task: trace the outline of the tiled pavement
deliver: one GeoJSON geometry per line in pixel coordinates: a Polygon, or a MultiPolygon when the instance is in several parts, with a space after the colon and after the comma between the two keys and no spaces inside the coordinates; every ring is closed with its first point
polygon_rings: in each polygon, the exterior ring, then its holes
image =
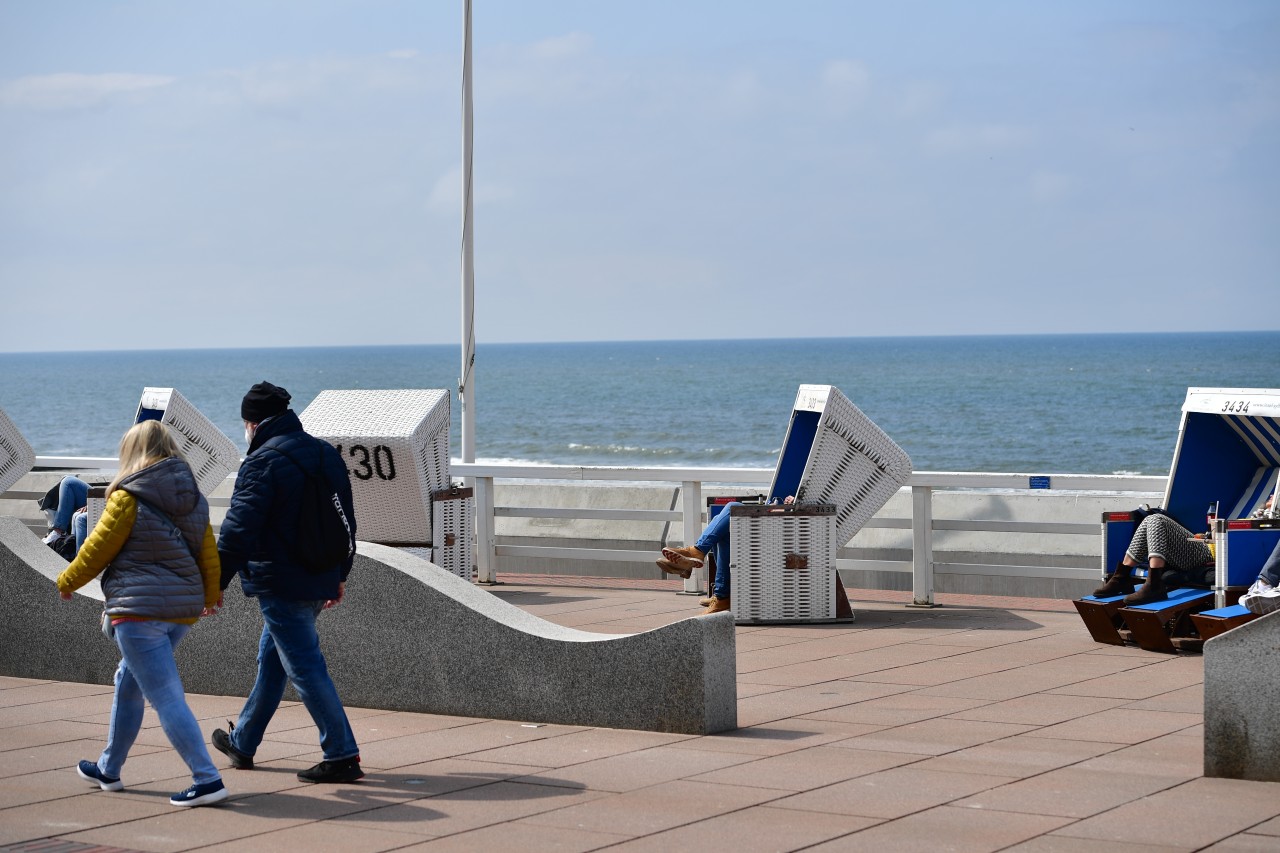
{"type": "MultiPolygon", "coordinates": [[[[851,590],[858,619],[853,624],[738,627],[739,730],[702,737],[349,709],[368,776],[356,785],[310,786],[297,782],[295,771],[318,760],[315,730],[299,704],[284,707],[269,730],[255,771],[225,771],[232,797],[223,806],[180,811],[166,797],[189,781],[152,714],[125,769],[123,793],[102,793],[79,779],[72,768],[78,759],[96,757],[105,737],[111,696],[109,687],[0,678],[0,850],[480,850],[484,851],[693,850],[1094,851],[1280,851],[1280,785],[1202,777],[1202,657],[1168,656],[1094,644],[1065,602],[940,597],[946,606],[932,610],[905,608],[899,594],[851,590]]],[[[555,623],[608,633],[647,630],[698,612],[697,604],[665,583],[630,584],[506,577],[493,593],[555,623]]],[[[190,696],[206,731],[223,724],[242,704],[234,697],[190,696]]]]}

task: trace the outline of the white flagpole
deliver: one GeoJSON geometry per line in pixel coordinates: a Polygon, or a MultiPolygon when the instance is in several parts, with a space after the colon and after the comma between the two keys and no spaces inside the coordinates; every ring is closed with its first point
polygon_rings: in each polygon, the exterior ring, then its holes
{"type": "Polygon", "coordinates": [[[464,0],[464,34],[462,92],[463,121],[462,166],[462,206],[463,222],[461,267],[462,275],[462,360],[459,387],[461,426],[461,458],[464,463],[475,462],[474,384],[475,339],[474,334],[474,279],[472,158],[473,144],[472,63],[472,0],[464,0]]]}

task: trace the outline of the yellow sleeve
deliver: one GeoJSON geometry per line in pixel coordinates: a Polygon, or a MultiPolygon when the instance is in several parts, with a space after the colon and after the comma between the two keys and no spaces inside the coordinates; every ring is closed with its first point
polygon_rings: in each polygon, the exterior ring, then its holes
{"type": "Polygon", "coordinates": [[[127,491],[117,489],[109,497],[102,515],[72,562],[58,577],[56,583],[60,592],[73,592],[98,576],[119,553],[130,534],[137,515],[137,502],[127,491]]]}
{"type": "Polygon", "coordinates": [[[200,555],[199,564],[203,580],[206,607],[214,607],[221,596],[220,584],[221,574],[221,566],[215,538],[211,526],[207,524],[200,555]]]}

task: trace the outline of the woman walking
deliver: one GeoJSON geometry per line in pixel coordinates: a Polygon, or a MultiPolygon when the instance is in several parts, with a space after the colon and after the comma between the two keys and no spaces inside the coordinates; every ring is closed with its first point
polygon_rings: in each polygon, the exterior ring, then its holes
{"type": "Polygon", "coordinates": [[[72,592],[102,573],[105,614],[123,656],[115,674],[115,688],[107,744],[97,762],[80,760],[77,774],[107,791],[122,790],[122,768],[141,727],[145,700],[155,709],[167,738],[191,770],[194,784],[169,798],[173,806],[206,806],[226,799],[227,792],[205,746],[198,723],[187,705],[173,651],[201,615],[211,615],[219,605],[220,564],[209,519],[208,502],[199,491],[192,473],[166,428],[159,421],[147,420],[133,426],[120,441],[120,471],[108,487],[105,511],[72,563],[56,579],[62,599],[71,599],[72,592]]]}

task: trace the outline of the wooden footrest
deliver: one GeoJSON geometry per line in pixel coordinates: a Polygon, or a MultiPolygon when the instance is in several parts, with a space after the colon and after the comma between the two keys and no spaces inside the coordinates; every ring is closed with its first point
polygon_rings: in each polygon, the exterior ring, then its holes
{"type": "Polygon", "coordinates": [[[1122,620],[1117,613],[1124,605],[1123,596],[1099,598],[1092,596],[1088,596],[1073,602],[1094,641],[1115,645],[1125,645],[1125,640],[1118,631],[1122,626],[1122,620]]]}
{"type": "Polygon", "coordinates": [[[1116,613],[1131,631],[1135,642],[1144,650],[1174,653],[1178,650],[1171,640],[1172,629],[1182,615],[1207,609],[1211,606],[1214,596],[1211,590],[1183,588],[1170,591],[1166,600],[1120,608],[1116,613]]]}
{"type": "Polygon", "coordinates": [[[1202,640],[1208,640],[1259,617],[1239,604],[1226,607],[1214,609],[1192,614],[1190,617],[1202,640]]]}

